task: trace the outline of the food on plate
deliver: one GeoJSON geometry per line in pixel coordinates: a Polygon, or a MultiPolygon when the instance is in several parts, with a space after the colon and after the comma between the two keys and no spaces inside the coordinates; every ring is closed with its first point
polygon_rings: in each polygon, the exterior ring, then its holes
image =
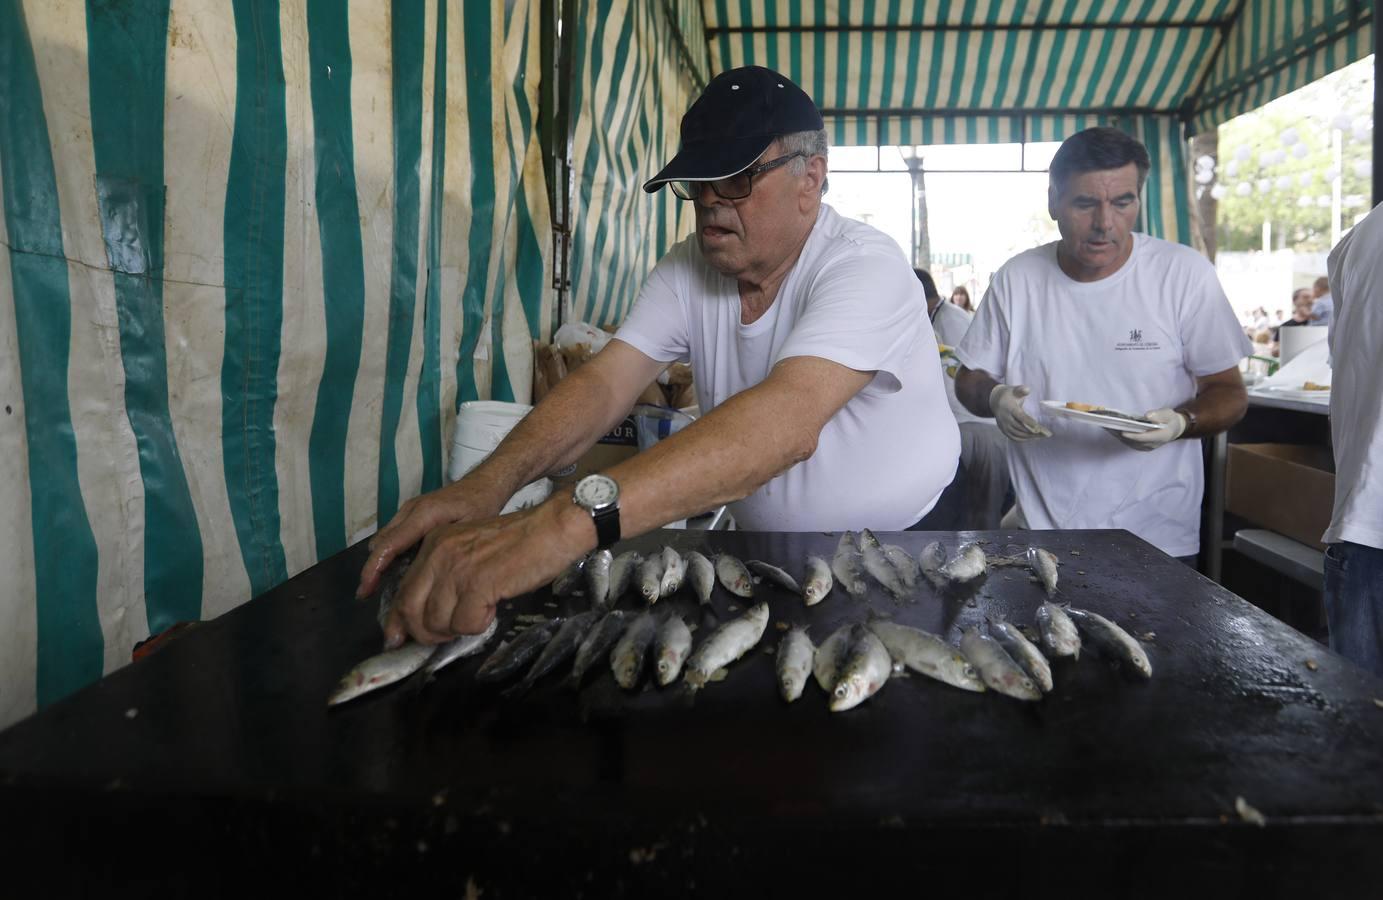
{"type": "Polygon", "coordinates": [[[1068,401],[1064,406],[1073,410],[1148,424],[1154,424],[1146,417],[1134,415],[1090,404],[1073,401],[1068,401]]]}
{"type": "Polygon", "coordinates": [[[1332,387],[1328,384],[1321,384],[1307,380],[1303,385],[1302,390],[1311,391],[1329,391],[1332,387]]]}

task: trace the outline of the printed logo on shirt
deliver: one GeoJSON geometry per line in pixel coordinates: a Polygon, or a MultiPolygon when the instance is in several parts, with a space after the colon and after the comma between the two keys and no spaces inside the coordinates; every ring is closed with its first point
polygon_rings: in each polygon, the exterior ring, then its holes
{"type": "Polygon", "coordinates": [[[1114,347],[1119,351],[1130,351],[1157,350],[1161,348],[1161,344],[1154,340],[1144,341],[1141,329],[1135,328],[1128,332],[1129,338],[1127,342],[1117,342],[1114,347]]]}

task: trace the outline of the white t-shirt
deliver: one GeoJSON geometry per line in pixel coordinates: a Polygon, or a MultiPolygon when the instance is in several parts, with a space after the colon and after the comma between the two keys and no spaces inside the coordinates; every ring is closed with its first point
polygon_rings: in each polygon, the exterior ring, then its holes
{"type": "MultiPolygon", "coordinates": [[[[960,344],[974,315],[956,305],[943,300],[938,306],[931,320],[933,330],[938,342],[954,348],[960,344]]],[[[976,416],[963,406],[957,396],[953,377],[945,375],[943,366],[943,381],[949,405],[958,424],[976,422],[994,424],[994,420],[976,416]]]]}
{"type": "Polygon", "coordinates": [[[1145,453],[1125,446],[1105,430],[1047,413],[1038,400],[1079,401],[1137,414],[1185,403],[1196,395],[1196,378],[1233,368],[1251,349],[1209,262],[1191,248],[1136,233],[1130,257],[1115,274],[1095,282],[1076,282],[1058,268],[1055,242],[1017,255],[997,272],[957,355],[969,369],[985,370],[1004,383],[1032,388],[1025,408],[1054,433],[1051,438],[1009,444],[1010,468],[1019,505],[1030,527],[1042,529],[1125,528],[1173,556],[1188,556],[1199,551],[1199,520],[1204,478],[1200,441],[1183,439],[1145,453]]]}
{"type": "MultiPolygon", "coordinates": [[[[856,370],[878,374],[823,427],[815,453],[730,507],[738,524],[747,530],[784,531],[860,529],[900,530],[918,522],[953,478],[959,454],[959,432],[946,405],[936,343],[927,322],[922,289],[895,242],[875,228],[841,216],[823,203],[806,244],[767,312],[752,324],[743,326],[737,282],[706,264],[694,234],[678,243],[658,262],[616,336],[658,362],[690,361],[700,410],[709,412],[733,395],[761,383],[779,360],[803,355],[824,358],[856,370]]],[[[747,451],[754,446],[754,434],[741,436],[747,451]]]]}
{"type": "Polygon", "coordinates": [[[1377,206],[1329,253],[1328,266],[1331,294],[1335,300],[1334,319],[1329,336],[1332,364],[1330,418],[1336,468],[1334,509],[1331,523],[1322,540],[1327,543],[1346,541],[1383,549],[1383,214],[1377,206]]]}

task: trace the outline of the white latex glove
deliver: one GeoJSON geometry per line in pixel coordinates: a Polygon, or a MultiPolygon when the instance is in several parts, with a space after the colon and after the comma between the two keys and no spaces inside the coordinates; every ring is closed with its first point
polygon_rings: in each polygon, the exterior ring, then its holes
{"type": "Polygon", "coordinates": [[[1142,451],[1152,450],[1178,439],[1187,429],[1187,420],[1184,415],[1170,408],[1163,407],[1146,413],[1144,417],[1160,425],[1157,429],[1138,433],[1110,431],[1120,441],[1131,448],[1142,451]]]}
{"type": "Polygon", "coordinates": [[[1030,394],[1030,388],[1025,385],[1014,385],[998,384],[992,390],[990,396],[990,405],[998,427],[1005,436],[1014,441],[1024,441],[1051,436],[1051,432],[1030,416],[1023,408],[1023,399],[1030,394]]]}

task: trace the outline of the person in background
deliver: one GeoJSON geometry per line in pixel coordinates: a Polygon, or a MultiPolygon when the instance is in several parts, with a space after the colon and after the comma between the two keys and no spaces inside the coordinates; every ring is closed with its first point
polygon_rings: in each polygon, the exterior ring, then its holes
{"type": "Polygon", "coordinates": [[[1005,440],[993,420],[974,415],[956,398],[954,385],[955,361],[951,351],[963,338],[974,316],[956,304],[943,301],[929,272],[919,268],[914,271],[923,288],[930,320],[942,353],[941,363],[949,374],[945,380],[948,401],[960,429],[961,441],[961,466],[956,478],[963,483],[963,506],[958,523],[950,527],[971,530],[998,529],[1009,484],[1005,440]]]}
{"type": "Polygon", "coordinates": [[[1314,283],[1313,290],[1314,297],[1311,314],[1312,324],[1330,326],[1332,319],[1334,307],[1330,280],[1326,277],[1318,277],[1314,283]]]}
{"type": "Polygon", "coordinates": [[[1308,326],[1314,324],[1311,320],[1311,310],[1314,300],[1311,288],[1299,288],[1292,294],[1292,315],[1271,331],[1271,352],[1273,356],[1278,356],[1280,351],[1280,329],[1284,327],[1293,327],[1308,326]]]}
{"type": "Polygon", "coordinates": [[[1211,263],[1190,247],[1136,233],[1141,190],[1150,167],[1147,149],[1135,139],[1112,128],[1090,128],[1065,140],[1049,166],[1049,212],[1058,224],[1060,240],[1019,254],[999,268],[956,355],[963,365],[956,378],[957,397],[976,415],[993,418],[1009,441],[1008,456],[1017,502],[1006,521],[1039,529],[1125,528],[1169,554],[1192,564],[1198,551],[1204,468],[1199,438],[1226,430],[1244,415],[1248,398],[1237,366],[1250,349],[1211,263]],[[1076,401],[1142,416],[1156,427],[1136,433],[1113,432],[1024,405],[1028,395],[1061,403],[1076,401]]]}
{"type": "Polygon", "coordinates": [[[393,558],[423,542],[398,591],[385,630],[386,644],[397,647],[407,635],[430,644],[486,629],[499,602],[543,586],[586,553],[727,503],[741,528],[766,531],[904,530],[924,517],[953,478],[960,451],[959,433],[947,405],[933,332],[924,321],[922,291],[899,247],[889,236],[824,205],[828,146],[823,118],[813,100],[786,77],[754,65],[723,72],[712,79],[681,120],[680,147],[674,158],[643,187],[650,194],[668,185],[679,199],[692,203],[696,229],[656,263],[617,334],[601,351],[554,387],[483,462],[460,481],[407,502],[373,540],[357,593],[367,595],[393,558]],[[499,516],[500,507],[519,487],[575,462],[627,414],[637,397],[671,362],[690,361],[701,418],[606,472],[592,474],[533,508],[499,516]]]}
{"type": "Polygon", "coordinates": [[[1334,302],[1333,318],[1328,337],[1332,364],[1330,423],[1336,468],[1335,493],[1332,520],[1325,534],[1324,595],[1331,648],[1377,676],[1383,676],[1383,390],[1383,226],[1383,208],[1380,204],[1344,236],[1328,257],[1329,293],[1334,302]]]}
{"type": "Polygon", "coordinates": [[[974,311],[969,291],[963,286],[956,286],[953,290],[950,298],[950,302],[968,313],[973,313],[974,311]]]}

